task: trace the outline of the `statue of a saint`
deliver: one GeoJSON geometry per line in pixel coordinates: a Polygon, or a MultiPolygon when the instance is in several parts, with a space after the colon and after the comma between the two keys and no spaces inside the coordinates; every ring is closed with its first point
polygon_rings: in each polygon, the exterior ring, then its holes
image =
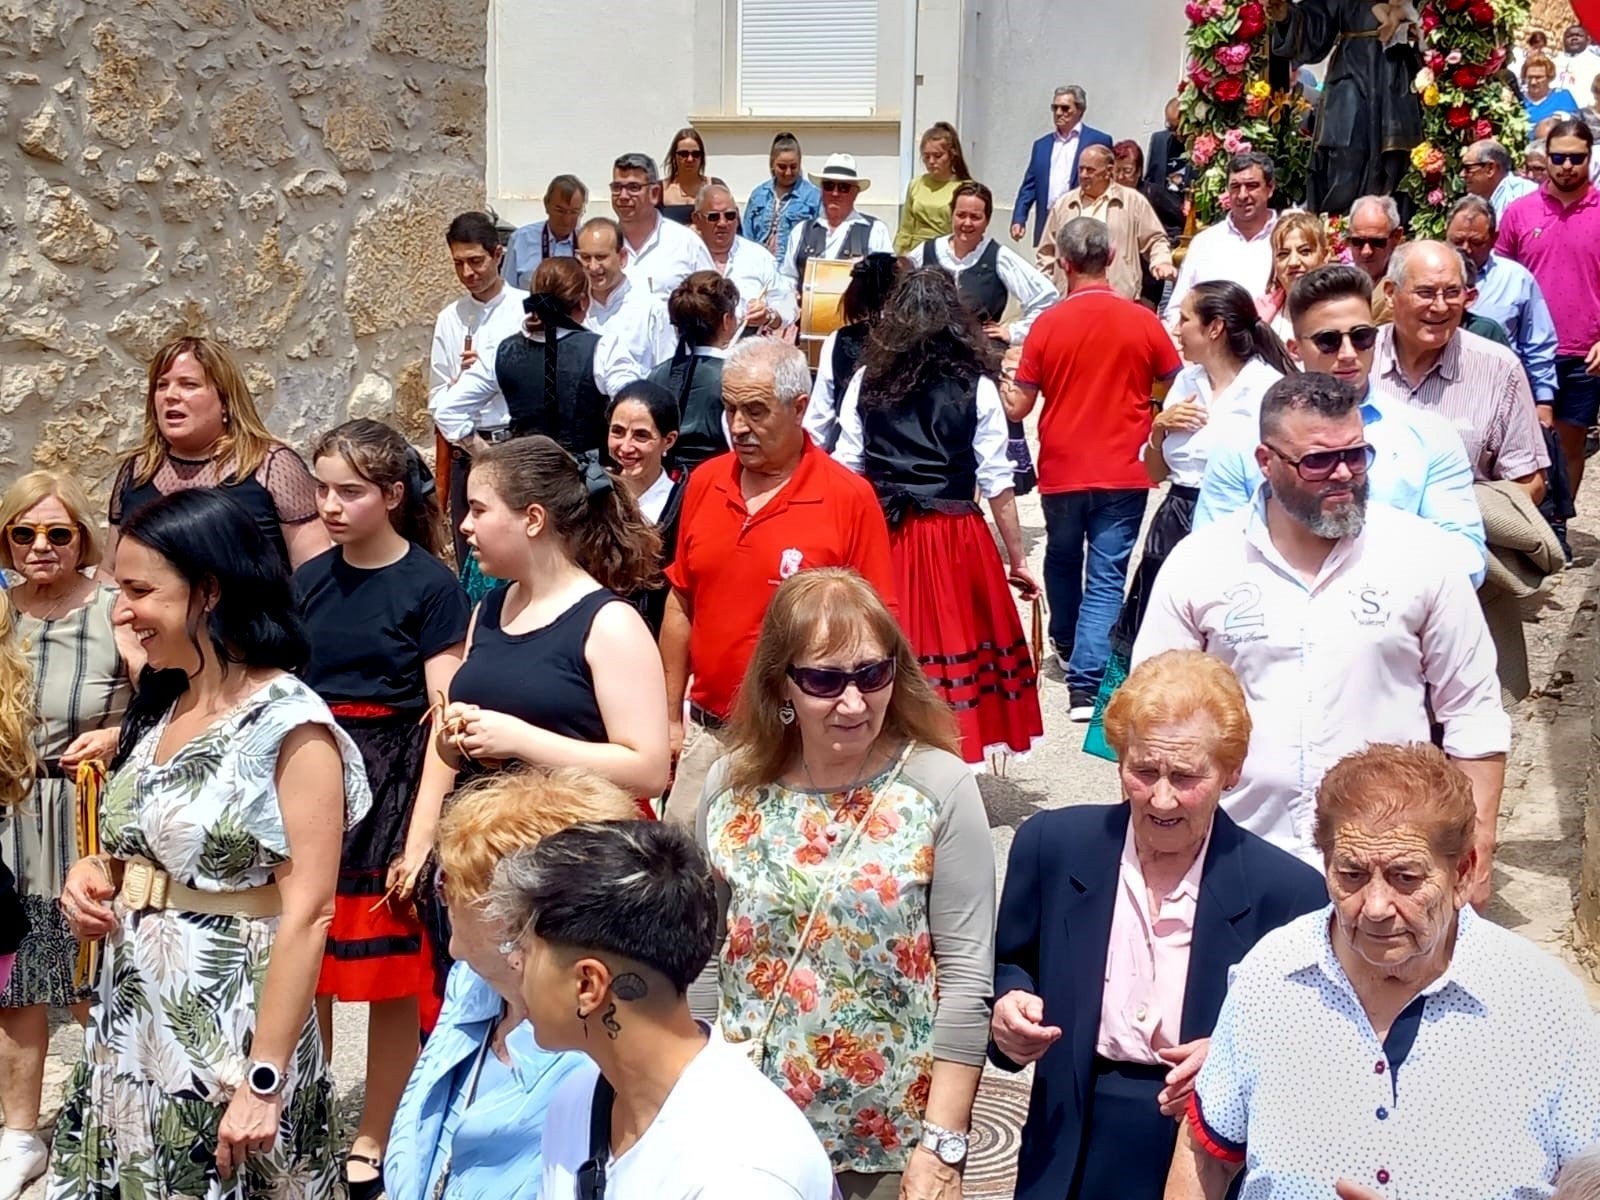
{"type": "Polygon", "coordinates": [[[1274,22],[1271,53],[1297,64],[1315,64],[1331,54],[1315,125],[1306,208],[1325,213],[1344,213],[1361,194],[1392,194],[1408,169],[1409,152],[1423,140],[1422,109],[1412,85],[1421,63],[1417,47],[1417,12],[1411,0],[1267,0],[1267,14],[1274,22]]]}

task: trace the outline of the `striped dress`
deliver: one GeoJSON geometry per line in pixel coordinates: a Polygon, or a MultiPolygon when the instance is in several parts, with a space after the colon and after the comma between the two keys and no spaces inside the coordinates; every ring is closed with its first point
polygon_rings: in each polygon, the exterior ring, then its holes
{"type": "Polygon", "coordinates": [[[0,998],[0,1008],[41,1004],[59,1006],[87,997],[72,986],[77,944],[66,927],[58,902],[66,871],[77,858],[74,784],[59,770],[58,757],[82,733],[119,724],[131,694],[125,669],[114,639],[111,616],[117,590],[104,587],[80,608],[47,622],[17,611],[15,632],[34,673],[35,711],[40,718],[33,737],[40,774],[32,795],[18,807],[0,813],[0,858],[14,873],[31,928],[18,954],[11,978],[0,998]]]}

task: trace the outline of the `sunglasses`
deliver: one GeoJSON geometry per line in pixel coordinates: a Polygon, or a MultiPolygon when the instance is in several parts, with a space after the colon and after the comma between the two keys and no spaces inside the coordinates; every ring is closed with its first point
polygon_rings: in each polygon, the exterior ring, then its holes
{"type": "Polygon", "coordinates": [[[676,158],[685,159],[699,159],[704,157],[703,151],[696,149],[680,149],[675,151],[676,158]]]}
{"type": "Polygon", "coordinates": [[[834,699],[842,696],[849,685],[854,684],[861,693],[868,694],[883,690],[894,681],[896,673],[896,659],[891,657],[863,665],[851,671],[831,668],[804,668],[791,665],[786,670],[786,674],[802,692],[811,697],[822,699],[834,699]]]}
{"type": "Polygon", "coordinates": [[[852,192],[856,190],[857,185],[851,182],[835,181],[824,181],[820,184],[822,192],[852,192]]]}
{"type": "Polygon", "coordinates": [[[1368,444],[1364,444],[1333,450],[1311,452],[1296,460],[1269,444],[1267,448],[1275,455],[1294,468],[1301,479],[1308,482],[1319,482],[1328,479],[1341,463],[1354,475],[1365,473],[1375,460],[1376,450],[1368,444]]]}
{"type": "Polygon", "coordinates": [[[1306,339],[1319,351],[1324,354],[1336,354],[1341,348],[1347,337],[1353,349],[1360,354],[1374,347],[1379,331],[1374,325],[1359,325],[1347,330],[1323,330],[1312,334],[1306,339]]]}
{"type": "Polygon", "coordinates": [[[1063,112],[1070,113],[1076,111],[1075,106],[1067,104],[1052,104],[1051,107],[1052,112],[1063,112]]]}
{"type": "Polygon", "coordinates": [[[1389,243],[1391,237],[1362,237],[1352,236],[1347,238],[1347,244],[1353,248],[1376,250],[1381,249],[1389,243]]]}
{"type": "Polygon", "coordinates": [[[80,534],[77,526],[70,524],[29,524],[18,522],[7,527],[6,535],[11,544],[18,547],[31,547],[39,537],[43,536],[50,546],[61,548],[71,545],[80,534]]]}
{"type": "Polygon", "coordinates": [[[731,211],[708,211],[700,215],[708,222],[714,224],[726,222],[730,223],[737,222],[738,218],[737,212],[731,211]]]}
{"type": "Polygon", "coordinates": [[[1553,165],[1577,165],[1587,162],[1590,157],[1590,152],[1575,153],[1547,152],[1547,161],[1553,165]]]}

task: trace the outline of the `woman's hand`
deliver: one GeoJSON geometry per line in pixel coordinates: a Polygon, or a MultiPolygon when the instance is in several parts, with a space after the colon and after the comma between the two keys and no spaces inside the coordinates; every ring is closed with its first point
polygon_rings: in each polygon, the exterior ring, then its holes
{"type": "Polygon", "coordinates": [[[1196,432],[1207,424],[1207,414],[1204,407],[1192,402],[1185,401],[1166,406],[1154,419],[1154,424],[1165,432],[1196,432]]]}
{"type": "Polygon", "coordinates": [[[1205,1060],[1209,1047],[1209,1038],[1202,1038],[1157,1052],[1159,1057],[1173,1068],[1166,1076],[1164,1089],[1157,1096],[1163,1116],[1181,1118],[1186,1112],[1198,1073],[1205,1060]]]}
{"type": "Polygon", "coordinates": [[[236,1090],[220,1122],[216,1152],[216,1162],[219,1174],[223,1180],[230,1179],[250,1155],[270,1150],[275,1143],[278,1135],[286,1088],[275,1097],[263,1098],[245,1086],[236,1090]]]}
{"type": "Polygon", "coordinates": [[[1019,1066],[1036,1061],[1063,1036],[1060,1027],[1043,1025],[1043,1001],[1039,996],[1014,989],[998,999],[994,1005],[991,1021],[991,1036],[999,1050],[1019,1066]]]}
{"type": "Polygon", "coordinates": [[[431,848],[428,844],[413,846],[408,842],[401,855],[389,864],[386,877],[386,892],[398,901],[405,902],[413,896],[418,879],[426,864],[431,848]]]}
{"type": "Polygon", "coordinates": [[[1011,340],[1011,335],[1009,327],[1003,324],[995,322],[990,322],[983,325],[984,333],[989,337],[1009,344],[1011,340]]]}
{"type": "Polygon", "coordinates": [[[527,727],[526,723],[505,714],[460,702],[451,704],[445,709],[443,725],[449,731],[456,749],[474,760],[502,760],[521,757],[523,732],[527,727]]]}
{"type": "Polygon", "coordinates": [[[103,858],[90,856],[78,860],[69,871],[64,883],[60,902],[70,931],[79,941],[91,941],[104,937],[116,929],[118,922],[113,910],[106,904],[116,893],[103,858]]]}
{"type": "Polygon", "coordinates": [[[60,757],[59,762],[64,771],[74,771],[82,762],[99,760],[108,764],[115,752],[119,736],[119,727],[84,732],[72,741],[60,757]]]}
{"type": "Polygon", "coordinates": [[[942,1162],[930,1151],[919,1146],[912,1151],[902,1178],[898,1200],[960,1200],[963,1193],[961,1171],[942,1162]]]}
{"type": "Polygon", "coordinates": [[[1040,585],[1025,563],[1011,565],[1008,575],[1008,583],[1015,588],[1023,601],[1030,603],[1039,597],[1041,590],[1040,585]]]}

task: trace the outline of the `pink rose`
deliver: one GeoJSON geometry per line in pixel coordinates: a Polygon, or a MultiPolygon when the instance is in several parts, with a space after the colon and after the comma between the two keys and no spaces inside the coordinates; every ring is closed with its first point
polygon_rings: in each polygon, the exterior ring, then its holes
{"type": "Polygon", "coordinates": [[[1203,91],[1208,89],[1215,83],[1215,76],[1209,69],[1196,63],[1191,65],[1189,73],[1190,79],[1203,91]]]}
{"type": "Polygon", "coordinates": [[[1218,140],[1212,133],[1201,133],[1195,140],[1190,151],[1192,161],[1198,166],[1204,166],[1215,157],[1219,144],[1218,140]]]}
{"type": "Polygon", "coordinates": [[[1185,16],[1191,24],[1198,25],[1203,23],[1206,19],[1206,14],[1204,9],[1201,5],[1191,0],[1184,7],[1185,16]]]}
{"type": "Polygon", "coordinates": [[[1427,202],[1431,205],[1437,206],[1443,204],[1445,199],[1445,195],[1442,189],[1436,188],[1429,191],[1427,195],[1427,202]]]}
{"type": "Polygon", "coordinates": [[[1228,130],[1223,139],[1223,147],[1230,155],[1249,152],[1251,148],[1251,142],[1245,138],[1240,130],[1235,128],[1228,130]]]}
{"type": "Polygon", "coordinates": [[[1238,74],[1244,71],[1251,56],[1251,47],[1241,43],[1236,43],[1219,48],[1215,55],[1218,61],[1228,74],[1238,74]]]}
{"type": "Polygon", "coordinates": [[[1473,132],[1475,137],[1479,140],[1489,139],[1493,136],[1494,130],[1492,123],[1488,120],[1484,118],[1480,118],[1475,123],[1473,132]]]}
{"type": "Polygon", "coordinates": [[[1208,0],[1204,7],[1207,15],[1214,18],[1226,15],[1228,11],[1228,5],[1227,0],[1208,0]]]}

